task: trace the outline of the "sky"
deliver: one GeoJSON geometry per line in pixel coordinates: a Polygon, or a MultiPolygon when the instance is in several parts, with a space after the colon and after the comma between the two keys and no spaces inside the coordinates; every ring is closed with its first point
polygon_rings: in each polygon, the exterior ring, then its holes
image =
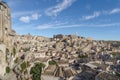
{"type": "Polygon", "coordinates": [[[27,34],[29,33],[33,35],[37,35],[49,37],[53,37],[53,35],[58,34],[62,34],[66,35],[70,34],[74,34],[78,33],[79,36],[90,37],[97,40],[120,40],[120,0],[2,0],[4,1],[8,4],[11,10],[12,20],[12,28],[19,34],[27,34]]]}

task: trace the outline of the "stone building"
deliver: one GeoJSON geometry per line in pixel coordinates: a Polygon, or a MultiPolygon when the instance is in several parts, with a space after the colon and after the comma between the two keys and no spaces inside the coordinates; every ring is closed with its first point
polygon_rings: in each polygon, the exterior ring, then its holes
{"type": "Polygon", "coordinates": [[[5,73],[5,69],[7,65],[6,60],[6,48],[8,48],[10,52],[12,49],[12,38],[13,34],[12,36],[11,22],[11,18],[10,9],[6,3],[0,0],[0,52],[1,50],[0,55],[1,55],[0,58],[1,63],[0,66],[0,71],[1,69],[0,74],[2,77],[5,73]]]}
{"type": "Polygon", "coordinates": [[[5,44],[7,48],[11,51],[12,49],[12,47],[11,47],[13,43],[12,44],[12,39],[15,34],[15,31],[12,30],[11,23],[11,14],[10,9],[6,2],[0,1],[0,43],[1,43],[5,44]]]}
{"type": "Polygon", "coordinates": [[[11,32],[12,31],[11,28],[11,20],[10,9],[6,3],[2,1],[0,3],[0,42],[4,42],[5,43],[7,37],[11,32]]]}

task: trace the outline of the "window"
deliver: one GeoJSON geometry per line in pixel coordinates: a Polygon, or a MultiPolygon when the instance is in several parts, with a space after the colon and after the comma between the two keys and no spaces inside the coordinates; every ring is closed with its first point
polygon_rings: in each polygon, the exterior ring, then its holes
{"type": "Polygon", "coordinates": [[[5,28],[6,32],[8,28],[5,28]]]}

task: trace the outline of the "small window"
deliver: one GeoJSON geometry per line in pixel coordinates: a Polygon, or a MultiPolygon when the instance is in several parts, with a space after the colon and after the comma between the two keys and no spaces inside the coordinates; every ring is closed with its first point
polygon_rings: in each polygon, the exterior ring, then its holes
{"type": "Polygon", "coordinates": [[[5,28],[6,31],[8,28],[5,28]]]}

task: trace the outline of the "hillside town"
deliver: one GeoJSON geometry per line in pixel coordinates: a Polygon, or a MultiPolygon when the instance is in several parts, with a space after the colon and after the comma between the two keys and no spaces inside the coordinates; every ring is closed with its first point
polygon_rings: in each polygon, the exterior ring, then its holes
{"type": "Polygon", "coordinates": [[[12,31],[11,22],[11,14],[10,9],[6,3],[2,1],[0,3],[0,80],[120,80],[120,41],[113,41],[95,40],[91,38],[86,38],[78,35],[77,33],[68,35],[59,34],[55,35],[51,38],[40,36],[33,36],[29,33],[25,35],[21,35],[17,34],[13,29],[12,31]],[[6,21],[3,20],[5,19],[6,21]]]}

